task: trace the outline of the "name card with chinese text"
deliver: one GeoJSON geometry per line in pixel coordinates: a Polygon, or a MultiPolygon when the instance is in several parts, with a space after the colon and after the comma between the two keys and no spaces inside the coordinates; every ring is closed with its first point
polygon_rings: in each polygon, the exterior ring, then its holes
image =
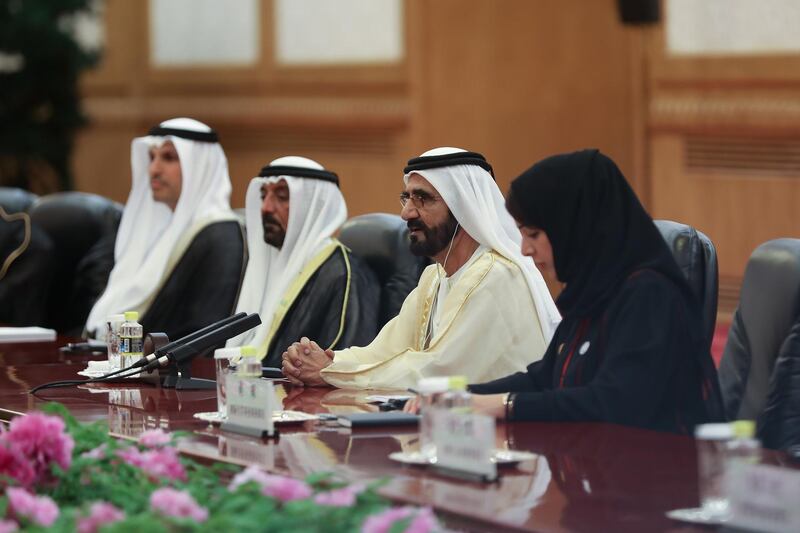
{"type": "Polygon", "coordinates": [[[273,411],[275,410],[276,400],[273,382],[256,378],[241,378],[231,373],[226,378],[227,412],[227,419],[221,425],[222,430],[259,437],[276,435],[273,420],[273,411]]]}
{"type": "Polygon", "coordinates": [[[433,418],[433,439],[436,446],[436,468],[442,470],[446,473],[461,474],[487,481],[494,481],[497,477],[496,464],[491,460],[495,443],[495,421],[493,417],[441,409],[436,409],[433,418]]]}
{"type": "Polygon", "coordinates": [[[726,525],[771,533],[780,533],[790,531],[800,531],[800,471],[767,465],[751,464],[741,464],[731,471],[727,487],[729,495],[730,519],[726,525]]]}

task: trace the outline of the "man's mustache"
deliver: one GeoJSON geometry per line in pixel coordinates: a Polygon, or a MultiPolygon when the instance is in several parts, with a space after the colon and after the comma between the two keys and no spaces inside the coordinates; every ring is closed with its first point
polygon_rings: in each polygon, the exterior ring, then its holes
{"type": "Polygon", "coordinates": [[[275,225],[281,227],[280,223],[274,216],[270,215],[262,215],[262,225],[265,226],[272,224],[270,225],[275,225]]]}
{"type": "Polygon", "coordinates": [[[407,223],[407,227],[409,231],[416,230],[416,229],[426,231],[427,227],[422,221],[414,219],[416,220],[409,220],[407,223]]]}

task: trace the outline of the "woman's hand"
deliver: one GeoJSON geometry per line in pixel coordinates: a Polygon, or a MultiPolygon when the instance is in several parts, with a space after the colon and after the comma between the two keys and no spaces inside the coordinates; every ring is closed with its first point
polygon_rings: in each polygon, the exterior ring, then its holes
{"type": "MultiPolygon", "coordinates": [[[[474,413],[487,415],[501,419],[505,419],[505,400],[506,394],[493,394],[491,395],[472,395],[472,408],[474,413]]],[[[419,413],[420,397],[416,396],[407,401],[404,407],[403,411],[407,413],[419,413]]]]}
{"type": "Polygon", "coordinates": [[[505,402],[506,394],[492,394],[490,395],[472,395],[472,408],[474,413],[488,415],[500,419],[505,419],[505,402]]]}

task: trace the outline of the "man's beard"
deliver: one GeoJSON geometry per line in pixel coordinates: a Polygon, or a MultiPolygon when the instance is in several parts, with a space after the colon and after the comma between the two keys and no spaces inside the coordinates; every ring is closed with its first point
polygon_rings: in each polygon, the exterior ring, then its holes
{"type": "Polygon", "coordinates": [[[448,213],[448,219],[444,222],[436,226],[430,227],[426,226],[421,220],[417,219],[409,220],[407,226],[409,230],[416,229],[421,229],[424,236],[424,240],[420,241],[413,233],[410,238],[410,250],[413,255],[432,257],[443,251],[447,247],[454,236],[458,224],[452,213],[448,213]]]}
{"type": "Polygon", "coordinates": [[[270,215],[266,214],[262,214],[262,223],[264,240],[267,244],[275,247],[281,249],[285,239],[286,233],[285,229],[280,224],[277,219],[270,215]]]}

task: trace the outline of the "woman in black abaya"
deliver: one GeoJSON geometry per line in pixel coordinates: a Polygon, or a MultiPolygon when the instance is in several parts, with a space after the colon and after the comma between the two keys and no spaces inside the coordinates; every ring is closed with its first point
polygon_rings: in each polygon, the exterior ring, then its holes
{"type": "Polygon", "coordinates": [[[469,386],[471,391],[480,395],[473,398],[476,410],[511,420],[572,421],[599,421],[687,434],[698,424],[723,418],[716,371],[704,341],[698,302],[654,224],[613,161],[595,149],[544,158],[512,182],[506,206],[517,221],[523,237],[523,253],[533,258],[540,270],[553,274],[566,286],[556,302],[564,317],[542,360],[531,364],[526,371],[491,382],[469,386]]]}

